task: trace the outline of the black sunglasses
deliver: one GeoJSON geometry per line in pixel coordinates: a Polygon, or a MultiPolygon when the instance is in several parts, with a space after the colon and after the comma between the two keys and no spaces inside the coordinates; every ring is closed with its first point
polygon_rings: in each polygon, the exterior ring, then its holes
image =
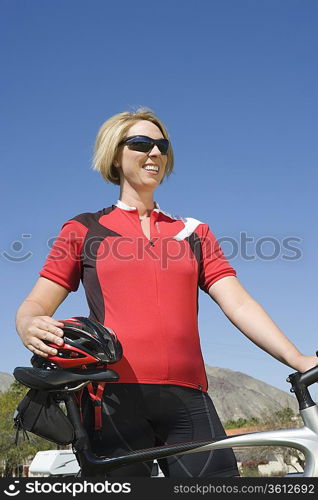
{"type": "Polygon", "coordinates": [[[169,147],[169,140],[164,138],[162,139],[153,139],[147,136],[139,135],[134,136],[130,136],[122,140],[119,144],[119,146],[123,145],[127,145],[130,149],[141,152],[148,153],[152,150],[155,145],[157,146],[161,154],[166,155],[168,151],[169,147]]]}

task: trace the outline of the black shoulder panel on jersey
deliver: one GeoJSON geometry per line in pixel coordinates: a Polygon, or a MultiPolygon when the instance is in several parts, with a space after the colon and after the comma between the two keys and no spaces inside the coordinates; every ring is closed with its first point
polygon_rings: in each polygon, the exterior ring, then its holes
{"type": "Polygon", "coordinates": [[[109,213],[115,208],[113,204],[111,207],[105,208],[97,212],[93,213],[89,212],[80,214],[71,219],[79,222],[86,227],[89,228],[95,223],[99,221],[99,220],[103,215],[107,215],[109,213]]]}
{"type": "Polygon", "coordinates": [[[95,213],[84,213],[77,216],[72,219],[77,221],[84,225],[88,229],[82,249],[81,259],[82,265],[82,280],[85,280],[85,290],[88,303],[90,310],[90,316],[103,324],[105,317],[105,306],[102,292],[97,274],[96,265],[96,259],[101,242],[108,237],[117,237],[122,235],[109,229],[99,222],[100,218],[114,210],[115,206],[111,206],[95,213]]]}

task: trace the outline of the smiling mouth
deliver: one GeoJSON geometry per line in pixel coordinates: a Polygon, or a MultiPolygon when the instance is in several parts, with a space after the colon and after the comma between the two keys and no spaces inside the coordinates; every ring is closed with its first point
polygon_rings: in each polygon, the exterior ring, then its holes
{"type": "Polygon", "coordinates": [[[157,173],[159,172],[159,167],[155,165],[146,165],[141,168],[145,169],[147,171],[157,173]]]}

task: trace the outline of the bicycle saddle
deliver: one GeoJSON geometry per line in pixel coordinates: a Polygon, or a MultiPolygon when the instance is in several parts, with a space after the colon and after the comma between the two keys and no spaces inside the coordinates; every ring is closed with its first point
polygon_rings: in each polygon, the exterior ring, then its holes
{"type": "Polygon", "coordinates": [[[56,391],[62,390],[70,384],[90,382],[113,382],[119,380],[119,375],[113,370],[88,370],[58,370],[45,370],[34,367],[16,367],[13,373],[16,380],[28,387],[39,390],[56,391]]]}

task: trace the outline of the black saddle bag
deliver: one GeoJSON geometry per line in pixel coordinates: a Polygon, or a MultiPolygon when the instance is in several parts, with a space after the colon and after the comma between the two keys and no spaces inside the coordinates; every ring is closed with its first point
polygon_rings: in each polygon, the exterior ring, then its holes
{"type": "Polygon", "coordinates": [[[22,399],[17,408],[14,415],[14,425],[17,429],[16,438],[17,443],[20,430],[27,435],[26,430],[38,436],[58,444],[63,445],[71,444],[74,440],[74,429],[70,421],[67,416],[60,407],[53,394],[46,391],[41,391],[34,389],[30,389],[23,399],[22,399]]]}

